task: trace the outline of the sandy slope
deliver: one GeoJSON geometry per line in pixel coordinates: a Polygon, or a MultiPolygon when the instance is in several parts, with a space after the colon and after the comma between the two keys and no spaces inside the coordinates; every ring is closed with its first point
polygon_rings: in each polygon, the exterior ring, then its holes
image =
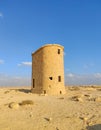
{"type": "Polygon", "coordinates": [[[67,92],[65,95],[55,96],[50,96],[38,95],[30,93],[30,87],[28,88],[0,88],[0,130],[101,130],[101,87],[67,87],[67,92]],[[25,100],[31,100],[35,103],[32,105],[20,105],[20,103],[25,100]],[[8,107],[11,102],[15,103],[13,107],[12,108],[8,107]]]}

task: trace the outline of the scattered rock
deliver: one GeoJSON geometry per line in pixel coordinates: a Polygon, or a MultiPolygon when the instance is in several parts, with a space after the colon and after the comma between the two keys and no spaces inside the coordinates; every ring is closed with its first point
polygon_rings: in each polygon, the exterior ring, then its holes
{"type": "Polygon", "coordinates": [[[83,99],[82,98],[78,98],[77,101],[82,102],[83,102],[83,99]]]}
{"type": "Polygon", "coordinates": [[[51,117],[49,118],[43,118],[46,120],[50,122],[51,120],[52,122],[52,118],[51,117]]]}
{"type": "Polygon", "coordinates": [[[78,101],[83,102],[83,98],[82,100],[81,96],[73,96],[71,99],[74,101],[78,101]]]}
{"type": "Polygon", "coordinates": [[[35,103],[31,100],[25,100],[20,103],[18,104],[22,106],[27,105],[33,105],[35,103]]]}
{"type": "Polygon", "coordinates": [[[92,121],[88,121],[85,123],[89,126],[93,124],[93,122],[92,121]]]}
{"type": "Polygon", "coordinates": [[[10,92],[11,91],[5,91],[4,94],[6,94],[10,92]]]}
{"type": "Polygon", "coordinates": [[[95,99],[96,102],[101,102],[101,97],[98,97],[96,98],[95,99]]]}
{"type": "Polygon", "coordinates": [[[39,94],[39,96],[49,96],[46,94],[39,94]]]}
{"type": "Polygon", "coordinates": [[[56,130],[59,130],[58,126],[57,128],[56,126],[56,130]]]}
{"type": "Polygon", "coordinates": [[[88,97],[92,97],[88,94],[85,94],[84,96],[88,97]]]}
{"type": "Polygon", "coordinates": [[[59,99],[64,99],[64,97],[60,97],[59,99]]]}
{"type": "Polygon", "coordinates": [[[86,121],[89,119],[86,117],[79,117],[81,120],[86,121]]]}
{"type": "Polygon", "coordinates": [[[89,98],[88,101],[95,101],[95,98],[89,98]]]}
{"type": "Polygon", "coordinates": [[[10,104],[9,102],[9,108],[14,109],[18,109],[19,108],[19,104],[15,102],[11,102],[10,104]]]}

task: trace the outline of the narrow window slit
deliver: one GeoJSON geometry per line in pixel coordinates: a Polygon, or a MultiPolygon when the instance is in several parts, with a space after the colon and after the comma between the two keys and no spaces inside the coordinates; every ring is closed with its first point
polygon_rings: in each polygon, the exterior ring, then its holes
{"type": "Polygon", "coordinates": [[[60,94],[62,94],[62,91],[60,91],[60,94]]]}
{"type": "Polygon", "coordinates": [[[33,79],[33,88],[35,88],[35,79],[33,79]]]}
{"type": "Polygon", "coordinates": [[[61,82],[61,76],[58,76],[58,82],[61,82]]]}
{"type": "Polygon", "coordinates": [[[60,54],[60,49],[58,49],[58,54],[60,54]]]}

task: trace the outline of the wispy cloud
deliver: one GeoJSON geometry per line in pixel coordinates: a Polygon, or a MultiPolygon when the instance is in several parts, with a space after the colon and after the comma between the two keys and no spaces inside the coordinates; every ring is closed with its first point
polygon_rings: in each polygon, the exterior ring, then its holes
{"type": "Polygon", "coordinates": [[[84,69],[88,69],[94,67],[94,63],[89,63],[91,64],[86,64],[82,67],[84,67],[84,69]]]}
{"type": "Polygon", "coordinates": [[[71,73],[67,74],[67,76],[71,78],[75,77],[75,75],[71,73]]]}
{"type": "MultiPolygon", "coordinates": [[[[65,84],[68,85],[101,85],[101,73],[89,74],[85,75],[81,75],[72,73],[69,73],[65,75],[65,84]]],[[[26,77],[16,76],[11,76],[4,74],[0,73],[0,86],[31,86],[31,79],[30,75],[29,77],[24,76],[26,77]]]]}
{"type": "Polygon", "coordinates": [[[83,75],[78,74],[68,73],[65,75],[65,81],[66,85],[101,85],[101,73],[87,74],[85,75],[81,74],[83,75]]]}
{"type": "Polygon", "coordinates": [[[5,86],[31,86],[31,81],[30,77],[25,77],[15,76],[11,76],[3,74],[0,74],[0,87],[5,86]]]}
{"type": "Polygon", "coordinates": [[[0,60],[0,64],[3,64],[4,62],[4,60],[0,60]]]}
{"type": "Polygon", "coordinates": [[[19,66],[31,66],[32,64],[32,62],[21,62],[21,63],[17,65],[19,66]]]}
{"type": "Polygon", "coordinates": [[[3,13],[1,11],[0,13],[0,17],[3,17],[3,13]]]}
{"type": "Polygon", "coordinates": [[[93,75],[96,77],[97,78],[101,78],[101,73],[97,73],[93,75]]]}

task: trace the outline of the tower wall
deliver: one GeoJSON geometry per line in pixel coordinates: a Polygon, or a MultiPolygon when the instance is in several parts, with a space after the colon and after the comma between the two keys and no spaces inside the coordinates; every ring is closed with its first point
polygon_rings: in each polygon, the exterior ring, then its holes
{"type": "Polygon", "coordinates": [[[33,93],[46,93],[52,95],[64,94],[65,93],[64,80],[64,49],[63,47],[57,44],[48,44],[50,45],[46,45],[37,50],[36,52],[32,54],[32,88],[31,88],[33,93]]]}

